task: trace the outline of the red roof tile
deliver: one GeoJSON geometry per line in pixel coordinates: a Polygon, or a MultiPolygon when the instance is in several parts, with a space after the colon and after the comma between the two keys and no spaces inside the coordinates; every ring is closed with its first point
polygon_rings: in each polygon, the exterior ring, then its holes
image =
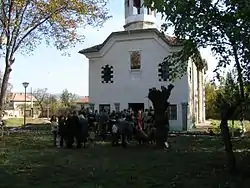
{"type": "Polygon", "coordinates": [[[77,102],[80,103],[85,103],[85,104],[89,102],[89,97],[87,96],[80,96],[77,102]]]}
{"type": "MultiPolygon", "coordinates": [[[[25,94],[23,93],[11,93],[10,96],[10,100],[15,102],[16,101],[25,101],[25,94]]],[[[34,101],[36,101],[36,98],[30,94],[27,93],[26,96],[26,101],[31,101],[31,99],[34,101]]]]}

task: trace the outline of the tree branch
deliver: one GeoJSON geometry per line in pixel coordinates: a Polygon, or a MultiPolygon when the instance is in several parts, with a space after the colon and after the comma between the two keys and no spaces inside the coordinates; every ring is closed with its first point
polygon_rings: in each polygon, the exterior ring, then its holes
{"type": "Polygon", "coordinates": [[[3,25],[3,29],[5,33],[6,36],[7,34],[6,21],[7,17],[5,9],[6,4],[5,6],[4,0],[1,0],[2,8],[2,15],[3,13],[2,18],[0,18],[3,25]]]}
{"type": "MultiPolygon", "coordinates": [[[[10,40],[11,36],[10,35],[10,29],[11,15],[14,3],[13,0],[10,1],[10,4],[8,10],[8,16],[7,18],[7,14],[5,10],[5,4],[3,0],[1,1],[2,3],[2,11],[4,15],[3,14],[4,18],[3,21],[4,23],[3,27],[4,27],[6,39],[7,39],[7,43],[5,49],[6,53],[5,58],[6,69],[8,67],[12,64],[12,59],[10,62],[10,46],[11,48],[10,40]]],[[[12,71],[10,70],[12,69],[8,70],[8,71],[12,71]]]]}
{"type": "Polygon", "coordinates": [[[19,23],[17,24],[16,25],[13,30],[12,35],[11,42],[11,44],[13,40],[13,43],[11,53],[12,56],[14,53],[14,47],[16,46],[17,40],[18,34],[19,36],[21,26],[23,21],[24,15],[30,2],[30,0],[26,0],[26,3],[23,9],[20,9],[20,13],[18,13],[19,16],[21,12],[20,20],[18,17],[17,19],[19,23]]]}
{"type": "Polygon", "coordinates": [[[53,16],[52,15],[57,13],[64,9],[66,6],[64,6],[56,10],[52,13],[50,14],[45,18],[41,21],[36,24],[22,37],[19,41],[16,46],[12,47],[14,48],[13,53],[15,53],[18,49],[25,38],[32,32],[37,28],[44,23],[49,19],[53,16]]]}
{"type": "Polygon", "coordinates": [[[10,42],[9,48],[11,48],[10,56],[12,56],[13,55],[12,50],[13,52],[13,47],[15,43],[15,37],[16,39],[15,35],[17,28],[17,22],[18,22],[21,10],[17,10],[16,8],[15,24],[10,36],[12,37],[10,37],[10,41],[9,44],[10,42]]]}
{"type": "Polygon", "coordinates": [[[7,39],[7,45],[11,45],[9,44],[10,40],[10,30],[11,16],[12,11],[14,3],[13,0],[11,0],[10,5],[8,11],[8,16],[7,29],[6,27],[8,34],[9,37],[7,39]]]}

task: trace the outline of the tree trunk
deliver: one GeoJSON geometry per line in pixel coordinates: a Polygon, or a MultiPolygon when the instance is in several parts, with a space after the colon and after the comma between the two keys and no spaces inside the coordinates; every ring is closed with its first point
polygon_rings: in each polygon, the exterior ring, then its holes
{"type": "Polygon", "coordinates": [[[223,140],[225,146],[225,150],[227,155],[227,165],[230,173],[231,172],[235,172],[236,168],[236,160],[233,152],[233,148],[231,140],[231,138],[228,126],[228,119],[225,118],[221,120],[220,127],[223,140]]]}
{"type": "Polygon", "coordinates": [[[242,101],[239,99],[234,103],[236,104],[229,106],[225,106],[221,108],[221,120],[220,127],[223,140],[227,157],[227,166],[230,173],[234,173],[236,170],[236,159],[233,151],[233,147],[232,145],[230,131],[229,133],[228,121],[233,115],[237,107],[238,106],[240,105],[242,101]]]}
{"type": "Polygon", "coordinates": [[[165,140],[165,136],[164,132],[165,132],[164,128],[164,124],[161,122],[157,122],[156,120],[156,144],[158,148],[164,148],[165,146],[164,144],[165,140]]]}
{"type": "Polygon", "coordinates": [[[2,115],[5,109],[4,110],[6,95],[8,84],[10,74],[11,70],[11,66],[10,65],[6,65],[4,73],[2,80],[1,87],[0,102],[0,120],[2,120],[2,115]]]}
{"type": "Polygon", "coordinates": [[[156,131],[156,142],[157,148],[161,148],[161,149],[166,147],[165,144],[166,141],[167,143],[168,134],[167,121],[168,121],[166,116],[164,112],[163,114],[155,114],[156,131]]]}
{"type": "Polygon", "coordinates": [[[169,105],[168,100],[170,96],[171,92],[175,85],[169,84],[167,88],[163,86],[162,85],[161,90],[157,90],[156,88],[149,89],[149,92],[148,97],[151,101],[153,105],[154,109],[154,113],[156,128],[156,144],[158,148],[166,148],[165,143],[167,140],[168,136],[169,124],[168,117],[166,113],[167,110],[169,105]]]}
{"type": "Polygon", "coordinates": [[[40,118],[44,118],[44,109],[42,104],[40,103],[39,103],[41,114],[39,116],[40,118]]]}

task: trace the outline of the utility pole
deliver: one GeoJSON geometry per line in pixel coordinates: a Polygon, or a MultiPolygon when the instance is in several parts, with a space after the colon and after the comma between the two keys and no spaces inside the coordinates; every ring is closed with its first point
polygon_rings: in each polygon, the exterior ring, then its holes
{"type": "Polygon", "coordinates": [[[31,117],[34,118],[34,114],[33,105],[33,95],[32,86],[31,88],[31,93],[30,91],[31,95],[30,93],[31,97],[31,117]]]}

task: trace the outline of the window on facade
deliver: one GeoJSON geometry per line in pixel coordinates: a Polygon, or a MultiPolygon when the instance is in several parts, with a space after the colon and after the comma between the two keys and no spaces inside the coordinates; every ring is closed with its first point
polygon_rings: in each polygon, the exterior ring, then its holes
{"type": "Polygon", "coordinates": [[[12,101],[8,102],[6,105],[6,109],[9,110],[13,110],[14,108],[14,102],[12,101]]]}
{"type": "Polygon", "coordinates": [[[165,63],[162,63],[162,79],[164,80],[168,80],[169,78],[169,72],[170,72],[168,63],[167,62],[163,62],[165,63]]]}
{"type": "Polygon", "coordinates": [[[133,0],[133,6],[137,8],[140,8],[141,6],[141,0],[133,0]]]}
{"type": "Polygon", "coordinates": [[[175,104],[171,104],[173,105],[169,105],[168,111],[169,115],[168,113],[169,117],[169,120],[177,120],[177,105],[175,104]]]}
{"type": "Polygon", "coordinates": [[[170,67],[168,62],[166,61],[163,62],[158,65],[158,71],[159,81],[168,81],[171,75],[170,76],[171,71],[171,67],[170,67]]]}
{"type": "Polygon", "coordinates": [[[89,104],[89,108],[93,113],[95,109],[95,104],[91,103],[89,104]]]}
{"type": "Polygon", "coordinates": [[[133,8],[134,10],[133,9],[134,14],[140,14],[141,2],[141,0],[134,0],[133,3],[133,8]]]}
{"type": "Polygon", "coordinates": [[[100,104],[99,107],[99,111],[101,112],[106,111],[104,112],[110,113],[110,104],[100,104]]]}
{"type": "Polygon", "coordinates": [[[115,106],[115,110],[116,112],[120,112],[120,103],[116,103],[114,104],[115,106]]]}
{"type": "Polygon", "coordinates": [[[152,10],[149,8],[145,8],[145,10],[144,10],[148,15],[152,15],[152,10]]]}
{"type": "Polygon", "coordinates": [[[131,70],[140,70],[141,68],[141,55],[139,51],[133,51],[135,52],[131,52],[130,57],[130,64],[131,70]]]}

